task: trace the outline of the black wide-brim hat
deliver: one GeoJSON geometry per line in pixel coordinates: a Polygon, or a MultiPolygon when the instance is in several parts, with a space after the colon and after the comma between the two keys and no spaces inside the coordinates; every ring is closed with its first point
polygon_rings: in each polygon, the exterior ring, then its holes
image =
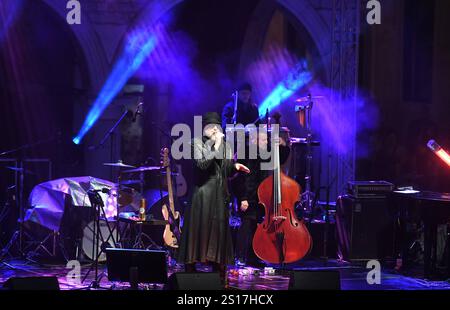
{"type": "Polygon", "coordinates": [[[215,112],[205,112],[207,113],[203,114],[202,119],[203,127],[209,124],[217,124],[221,126],[222,124],[221,118],[219,114],[215,112]]]}

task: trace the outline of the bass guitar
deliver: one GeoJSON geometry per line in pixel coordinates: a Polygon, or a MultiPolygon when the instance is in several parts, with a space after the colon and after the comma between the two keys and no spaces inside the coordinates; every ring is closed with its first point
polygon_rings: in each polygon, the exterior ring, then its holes
{"type": "Polygon", "coordinates": [[[162,162],[162,167],[165,168],[167,185],[168,189],[168,207],[166,202],[162,207],[162,214],[165,220],[169,222],[166,225],[163,234],[163,239],[166,245],[173,248],[178,248],[178,244],[180,240],[181,230],[180,225],[180,221],[181,217],[179,212],[175,211],[173,190],[172,183],[172,174],[170,166],[169,156],[169,152],[168,148],[163,148],[161,152],[162,162]]]}

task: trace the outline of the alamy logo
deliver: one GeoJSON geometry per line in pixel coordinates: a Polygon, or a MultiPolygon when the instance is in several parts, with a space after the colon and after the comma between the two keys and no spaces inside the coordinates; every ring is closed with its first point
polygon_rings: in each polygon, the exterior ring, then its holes
{"type": "Polygon", "coordinates": [[[79,261],[75,260],[71,260],[67,262],[66,268],[71,270],[66,274],[66,280],[68,284],[73,285],[80,285],[81,283],[81,266],[79,261]]]}
{"type": "Polygon", "coordinates": [[[77,24],[81,24],[81,5],[79,1],[77,0],[70,0],[69,2],[68,0],[66,7],[69,11],[67,14],[66,19],[68,24],[70,25],[77,24]]]}
{"type": "Polygon", "coordinates": [[[369,25],[380,24],[381,24],[381,5],[379,1],[377,0],[371,0],[367,2],[366,8],[371,11],[367,12],[366,20],[369,25]]]}
{"type": "Polygon", "coordinates": [[[368,273],[366,279],[368,284],[370,285],[377,284],[381,284],[381,266],[379,261],[377,260],[370,260],[369,262],[368,260],[366,267],[367,269],[371,269],[368,273]]]}
{"type": "Polygon", "coordinates": [[[186,124],[179,123],[174,125],[171,130],[171,136],[175,138],[171,148],[171,154],[174,160],[187,159],[192,159],[196,160],[205,159],[209,160],[214,158],[219,159],[255,159],[259,158],[263,160],[260,164],[260,170],[270,170],[278,168],[278,163],[272,156],[276,141],[280,142],[279,133],[279,124],[273,124],[270,129],[270,134],[265,125],[258,125],[250,124],[244,127],[242,124],[227,124],[225,130],[226,134],[222,134],[222,127],[217,124],[217,130],[220,130],[219,139],[226,136],[227,147],[227,151],[219,152],[215,150],[215,139],[209,139],[203,142],[203,124],[201,116],[194,116],[194,126],[193,135],[190,127],[186,124]],[[269,148],[269,140],[270,142],[270,151],[269,148]],[[246,142],[248,136],[248,144],[246,142]],[[272,138],[268,139],[269,135],[272,138]]]}

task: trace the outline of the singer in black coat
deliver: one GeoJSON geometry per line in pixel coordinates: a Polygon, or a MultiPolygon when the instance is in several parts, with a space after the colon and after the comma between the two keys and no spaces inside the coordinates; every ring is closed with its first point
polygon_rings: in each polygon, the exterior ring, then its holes
{"type": "MultiPolygon", "coordinates": [[[[178,262],[183,262],[187,265],[191,265],[197,262],[206,263],[213,263],[213,268],[218,266],[223,271],[224,266],[233,263],[234,256],[231,229],[229,225],[229,196],[226,179],[239,170],[248,170],[245,166],[235,163],[232,158],[231,147],[223,140],[217,150],[209,137],[205,136],[201,139],[193,139],[192,144],[192,151],[194,163],[194,188],[191,206],[185,212],[184,224],[182,230],[182,235],[178,255],[178,262]]],[[[217,113],[213,113],[203,122],[216,124],[220,128],[220,118],[217,113]]]]}

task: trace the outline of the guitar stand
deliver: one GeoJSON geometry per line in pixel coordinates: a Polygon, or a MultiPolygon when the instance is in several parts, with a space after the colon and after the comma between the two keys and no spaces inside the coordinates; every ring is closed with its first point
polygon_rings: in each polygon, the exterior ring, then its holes
{"type": "Polygon", "coordinates": [[[140,224],[138,224],[138,231],[133,247],[135,249],[149,249],[154,248],[158,250],[162,250],[163,248],[157,244],[156,243],[150,236],[142,232],[142,227],[143,227],[142,223],[140,224]],[[143,241],[143,237],[151,243],[150,245],[146,247],[143,241]]]}

